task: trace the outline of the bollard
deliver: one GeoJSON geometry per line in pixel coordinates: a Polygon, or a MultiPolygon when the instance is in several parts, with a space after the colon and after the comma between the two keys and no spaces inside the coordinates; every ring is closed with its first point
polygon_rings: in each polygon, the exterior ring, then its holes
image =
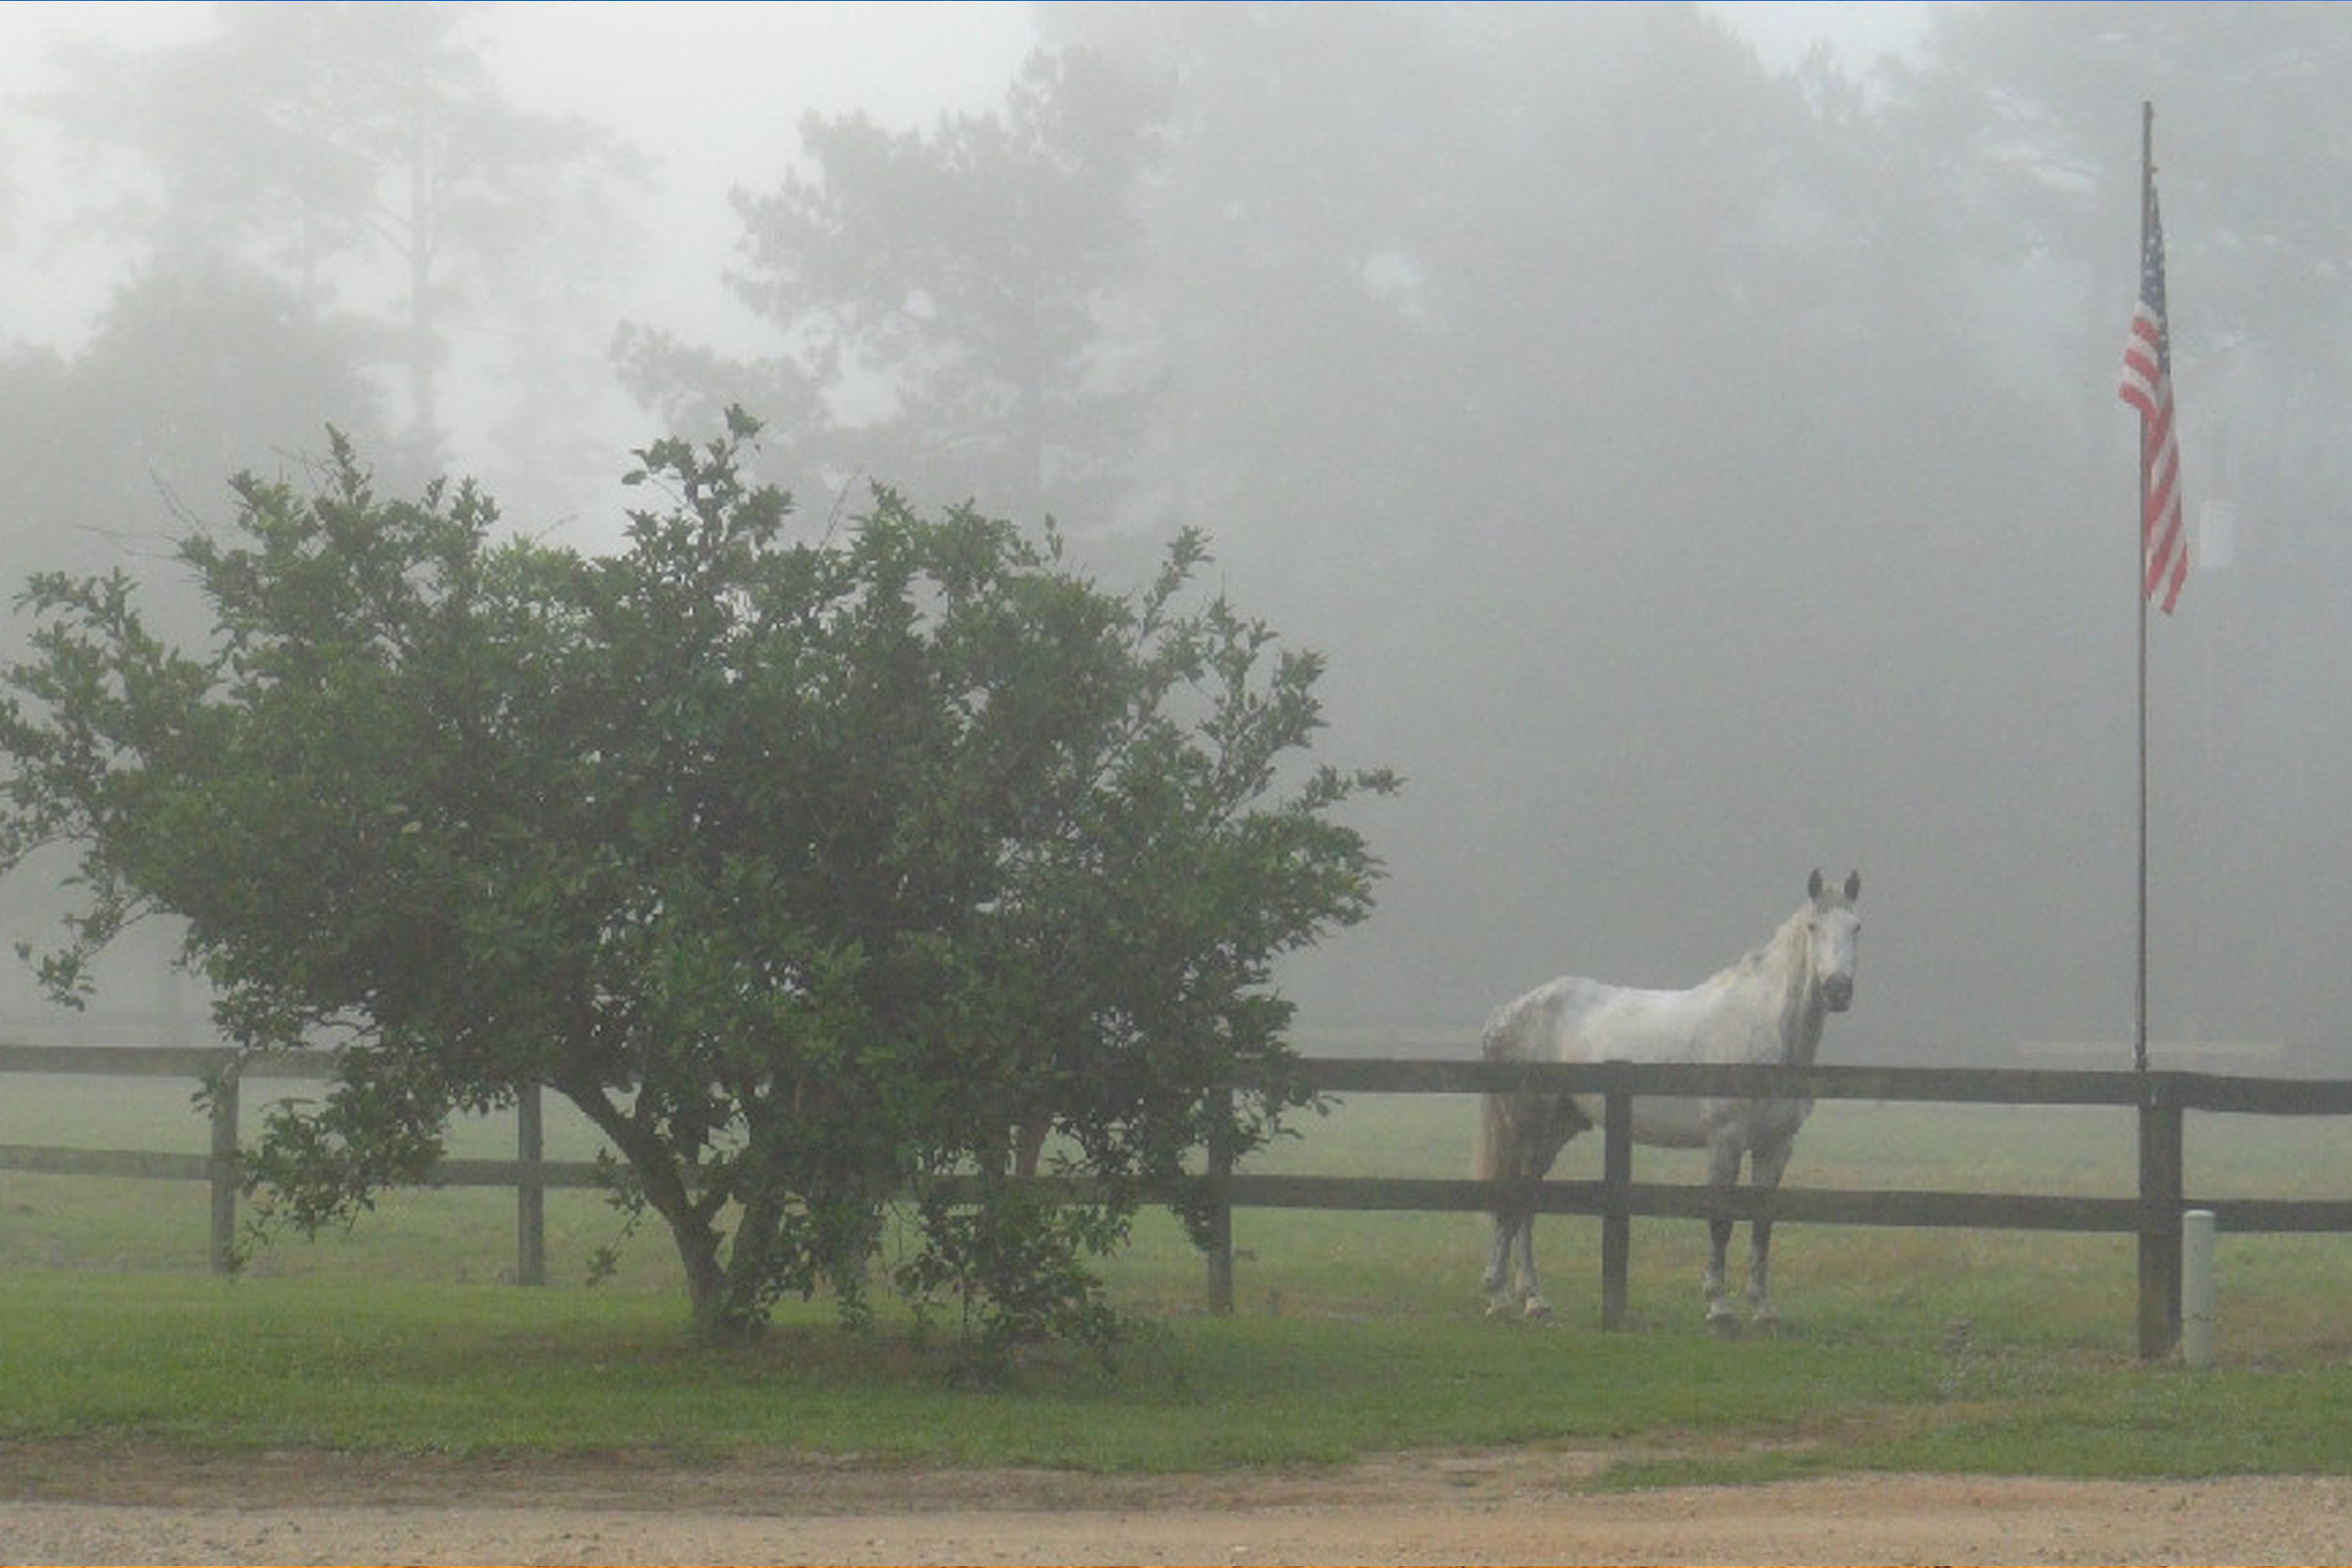
{"type": "Polygon", "coordinates": [[[2181,1352],[2185,1365],[2195,1370],[2208,1367],[2212,1359],[2216,1292],[2213,1271],[2213,1258],[2216,1225],[2214,1212],[2200,1209],[2185,1212],[2182,1221],[2181,1352]]]}

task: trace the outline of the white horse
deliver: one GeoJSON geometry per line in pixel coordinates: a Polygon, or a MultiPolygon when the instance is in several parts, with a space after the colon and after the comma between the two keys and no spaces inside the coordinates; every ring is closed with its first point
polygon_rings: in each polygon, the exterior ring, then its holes
{"type": "MultiPolygon", "coordinates": [[[[1689,990],[1638,990],[1571,976],[1555,980],[1497,1010],[1485,1028],[1481,1050],[1488,1062],[1671,1062],[1811,1066],[1826,1015],[1850,1006],[1857,957],[1859,874],[1849,874],[1841,891],[1826,886],[1816,869],[1804,904],[1758,950],[1689,990]]],[[[1812,1100],[1637,1096],[1633,1108],[1633,1137],[1643,1145],[1708,1149],[1710,1187],[1725,1193],[1736,1184],[1744,1156],[1751,1161],[1751,1186],[1766,1195],[1777,1188],[1812,1100]]],[[[1602,1119],[1601,1096],[1589,1094],[1505,1093],[1486,1095],[1475,1169],[1480,1179],[1534,1181],[1545,1176],[1566,1140],[1602,1119]]],[[[1516,1298],[1532,1317],[1549,1313],[1539,1290],[1532,1246],[1532,1201],[1495,1213],[1485,1284],[1490,1313],[1506,1311],[1516,1298]]],[[[1722,1216],[1710,1222],[1712,1247],[1703,1282],[1710,1323],[1723,1329],[1736,1324],[1736,1313],[1725,1298],[1724,1269],[1733,1220],[1722,1216]]],[[[1771,1219],[1761,1210],[1752,1220],[1747,1301],[1759,1325],[1778,1322],[1767,1291],[1771,1219]]]]}

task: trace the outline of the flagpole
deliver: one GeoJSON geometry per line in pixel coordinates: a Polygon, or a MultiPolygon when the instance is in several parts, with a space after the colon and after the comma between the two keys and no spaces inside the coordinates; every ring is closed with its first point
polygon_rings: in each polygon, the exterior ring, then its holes
{"type": "Polygon", "coordinates": [[[2143,1361],[2167,1357],[2179,1341],[2182,1257],[2180,1110],[2154,1095],[2148,1063],[2148,602],[2161,583],[2166,595],[2160,607],[2170,613],[2188,565],[2182,526],[2176,413],[2171,379],[2168,311],[2153,159],[2153,103],[2143,100],[2141,282],[2119,395],[2142,413],[2140,458],[2141,537],[2138,604],[2138,926],[2133,1064],[2143,1087],[2139,1108],[2140,1190],[2150,1208],[2139,1229],[2139,1351],[2143,1361]]]}
{"type": "MultiPolygon", "coordinates": [[[[2144,1074],[2148,1069],[2148,601],[2145,547],[2143,539],[2150,479],[2148,463],[2138,461],[2141,524],[2131,531],[2137,542],[2133,579],[2138,626],[2137,695],[2138,807],[2137,811],[2137,903],[2133,1051],[2134,1071],[2144,1074]]],[[[2153,101],[2143,100],[2140,256],[2146,255],[2153,205],[2153,101]]]]}

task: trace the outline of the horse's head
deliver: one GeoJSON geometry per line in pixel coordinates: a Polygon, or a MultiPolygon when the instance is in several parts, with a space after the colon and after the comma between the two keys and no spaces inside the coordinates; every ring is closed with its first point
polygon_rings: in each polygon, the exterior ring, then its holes
{"type": "Polygon", "coordinates": [[[1852,907],[1860,894],[1859,872],[1850,872],[1841,890],[1827,886],[1817,869],[1811,875],[1805,921],[1812,974],[1827,1011],[1846,1011],[1852,998],[1860,922],[1852,907]]]}

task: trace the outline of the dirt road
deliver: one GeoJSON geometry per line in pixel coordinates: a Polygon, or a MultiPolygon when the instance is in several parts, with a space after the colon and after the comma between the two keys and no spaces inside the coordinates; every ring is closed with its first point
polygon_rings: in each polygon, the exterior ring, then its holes
{"type": "Polygon", "coordinates": [[[1626,1495],[1579,1493],[1599,1455],[1526,1450],[1412,1456],[1352,1466],[1218,1477],[1111,1478],[1024,1472],[930,1472],[858,1461],[724,1462],[698,1469],[612,1458],[504,1465],[300,1453],[220,1461],[133,1450],[38,1446],[0,1450],[0,1560],[9,1563],[119,1562],[722,1563],[1741,1562],[2352,1562],[2352,1479],[2313,1477],[2156,1483],[1863,1476],[1738,1488],[1673,1488],[1626,1495]]]}

